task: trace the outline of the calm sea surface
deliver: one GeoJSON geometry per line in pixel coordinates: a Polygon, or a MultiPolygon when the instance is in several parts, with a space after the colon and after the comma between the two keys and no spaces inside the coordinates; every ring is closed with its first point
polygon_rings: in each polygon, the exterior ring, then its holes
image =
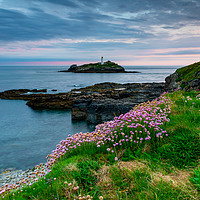
{"type": "MultiPolygon", "coordinates": [[[[92,127],[88,126],[86,122],[72,123],[70,111],[35,111],[24,104],[27,102],[20,100],[0,100],[0,169],[10,168],[23,169],[31,168],[42,162],[46,162],[46,155],[50,153],[55,148],[59,141],[65,139],[70,134],[72,135],[78,132],[82,132],[93,131],[92,127]]],[[[49,93],[53,89],[57,89],[58,92],[67,92],[74,88],[79,88],[103,82],[131,83],[135,82],[139,83],[146,82],[164,82],[165,77],[174,72],[179,67],[170,67],[162,66],[158,67],[144,66],[143,67],[131,66],[125,67],[127,71],[138,71],[142,73],[99,74],[58,73],[57,71],[65,69],[64,67],[54,66],[56,67],[44,67],[38,66],[34,67],[30,66],[24,67],[6,67],[0,66],[0,91],[12,89],[38,89],[47,88],[49,93]]]]}

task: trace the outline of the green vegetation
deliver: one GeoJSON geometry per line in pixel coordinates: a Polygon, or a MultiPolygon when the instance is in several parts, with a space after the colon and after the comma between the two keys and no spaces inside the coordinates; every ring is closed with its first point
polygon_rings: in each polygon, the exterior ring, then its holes
{"type": "Polygon", "coordinates": [[[192,64],[188,66],[183,67],[177,70],[178,76],[177,82],[178,81],[188,81],[193,80],[199,78],[200,78],[200,62],[198,62],[193,64],[192,64]]]}
{"type": "Polygon", "coordinates": [[[195,169],[193,174],[190,180],[196,187],[199,192],[200,192],[200,168],[196,168],[198,169],[195,169]]]}
{"type": "Polygon", "coordinates": [[[99,68],[112,67],[122,68],[122,67],[115,63],[110,61],[106,61],[108,62],[104,62],[103,64],[99,63],[93,63],[85,64],[78,67],[84,68],[93,67],[99,69],[99,68]]]}
{"type": "Polygon", "coordinates": [[[198,62],[193,64],[192,64],[188,66],[183,67],[179,69],[176,71],[178,75],[178,79],[177,77],[176,82],[180,82],[182,90],[184,88],[188,88],[191,86],[187,83],[200,78],[200,62],[198,62]]]}
{"type": "MultiPolygon", "coordinates": [[[[122,136],[128,140],[131,131],[136,130],[130,140],[120,145],[111,146],[109,141],[101,140],[100,146],[93,142],[86,142],[66,153],[58,159],[54,163],[50,173],[32,185],[28,187],[10,192],[4,199],[14,199],[18,200],[33,199],[38,200],[47,199],[51,200],[60,199],[130,199],[142,200],[147,199],[153,200],[200,199],[200,102],[200,92],[194,90],[189,92],[178,90],[172,93],[164,95],[159,101],[143,104],[134,108],[136,114],[145,107],[160,118],[166,112],[170,120],[165,120],[159,126],[159,133],[151,134],[151,139],[141,143],[132,142],[140,134],[140,142],[145,133],[139,124],[135,129],[130,120],[126,115],[126,119],[122,116],[116,119],[123,121],[120,127],[115,127],[110,123],[113,128],[111,134],[113,140],[120,143],[122,136]],[[151,110],[149,106],[156,107],[156,110],[151,110]],[[159,135],[162,130],[165,135],[159,135]],[[169,97],[173,103],[168,101],[169,97]],[[166,111],[171,110],[171,112],[166,111]]],[[[108,131],[108,123],[103,126],[103,131],[108,131]]],[[[138,118],[141,125],[144,119],[138,118]]],[[[155,133],[151,126],[148,130],[155,133]]],[[[102,133],[100,127],[98,132],[102,133]]]]}

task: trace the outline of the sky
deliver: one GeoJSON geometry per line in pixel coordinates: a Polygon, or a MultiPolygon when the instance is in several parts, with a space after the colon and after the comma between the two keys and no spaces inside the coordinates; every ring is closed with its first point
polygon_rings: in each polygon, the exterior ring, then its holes
{"type": "Polygon", "coordinates": [[[200,61],[200,0],[0,0],[0,66],[15,65],[62,65],[81,64],[89,62],[99,62],[102,55],[105,60],[110,60],[118,63],[122,65],[148,65],[183,66],[200,61]]]}

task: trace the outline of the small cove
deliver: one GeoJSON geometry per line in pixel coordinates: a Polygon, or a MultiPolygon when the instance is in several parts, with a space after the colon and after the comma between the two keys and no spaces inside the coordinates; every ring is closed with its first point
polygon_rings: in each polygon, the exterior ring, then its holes
{"type": "MultiPolygon", "coordinates": [[[[0,168],[4,169],[7,168],[25,169],[34,167],[35,165],[46,161],[46,155],[50,153],[55,148],[59,141],[65,139],[70,134],[74,134],[78,132],[83,132],[92,131],[95,127],[88,126],[86,122],[71,123],[71,111],[50,111],[46,110],[42,111],[35,111],[25,105],[26,101],[16,100],[0,100],[0,168]]],[[[163,82],[165,77],[174,72],[178,67],[152,67],[148,66],[140,67],[127,67],[126,70],[135,71],[139,71],[142,73],[136,74],[83,74],[63,73],[59,73],[56,71],[64,69],[64,67],[30,67],[0,67],[0,91],[11,89],[19,89],[23,88],[32,89],[36,89],[47,88],[49,93],[52,89],[57,89],[57,92],[67,92],[74,88],[78,88],[92,85],[96,83],[107,82],[129,83],[136,82],[163,82]]]]}

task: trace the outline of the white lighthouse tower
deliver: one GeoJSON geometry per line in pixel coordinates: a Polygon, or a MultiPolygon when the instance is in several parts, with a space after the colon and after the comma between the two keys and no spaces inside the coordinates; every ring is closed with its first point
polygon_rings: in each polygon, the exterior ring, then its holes
{"type": "Polygon", "coordinates": [[[103,65],[104,61],[103,62],[103,57],[101,57],[101,65],[103,65]]]}

